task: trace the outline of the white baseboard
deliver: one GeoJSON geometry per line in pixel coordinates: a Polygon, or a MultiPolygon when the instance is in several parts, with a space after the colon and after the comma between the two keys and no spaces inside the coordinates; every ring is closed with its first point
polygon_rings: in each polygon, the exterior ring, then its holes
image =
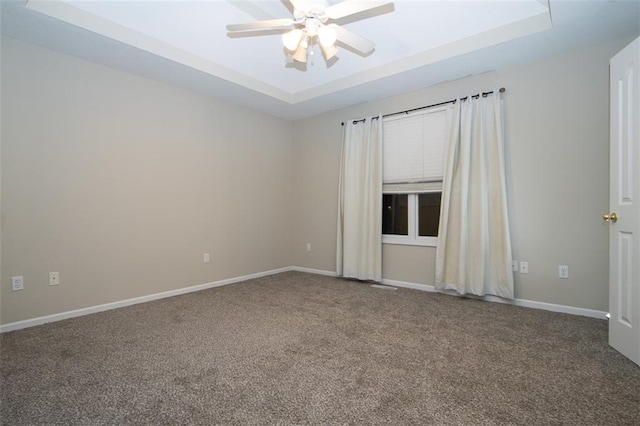
{"type": "MultiPolygon", "coordinates": [[[[465,297],[475,298],[479,300],[513,305],[556,312],[589,317],[600,319],[606,319],[607,312],[602,311],[556,304],[520,299],[509,300],[494,296],[486,296],[482,297],[465,295],[465,297]]],[[[386,279],[383,278],[382,284],[391,286],[445,294],[460,297],[461,295],[453,291],[441,291],[430,285],[401,281],[386,279]]],[[[336,272],[331,271],[311,269],[299,267],[291,267],[292,270],[330,276],[337,276],[336,272]]]]}
{"type": "Polygon", "coordinates": [[[382,284],[397,287],[408,288],[422,291],[433,292],[439,292],[433,286],[422,284],[408,282],[386,279],[383,278],[382,284]]]}
{"type": "Polygon", "coordinates": [[[288,269],[292,271],[293,271],[309,273],[318,275],[333,276],[333,277],[337,276],[337,272],[332,271],[321,270],[308,268],[293,266],[288,269]]]}
{"type": "MultiPolygon", "coordinates": [[[[0,333],[12,331],[86,315],[147,302],[231,284],[252,279],[289,271],[294,271],[329,276],[337,276],[336,272],[330,271],[291,266],[212,282],[159,293],[139,297],[50,315],[6,324],[0,326],[0,333]]],[[[538,309],[602,319],[606,319],[607,313],[602,311],[521,299],[508,300],[493,296],[476,297],[476,299],[538,309]]],[[[457,296],[457,293],[441,291],[430,285],[385,279],[383,279],[381,284],[430,292],[435,292],[457,296]]]]}
{"type": "Polygon", "coordinates": [[[292,270],[291,266],[273,270],[241,276],[178,289],[134,298],[90,307],[44,316],[26,320],[0,325],[0,333],[12,331],[44,324],[105,311],[147,302],[203,290],[227,285],[251,279],[258,278],[292,270]]]}
{"type": "MultiPolygon", "coordinates": [[[[494,302],[544,310],[575,315],[590,317],[601,319],[606,319],[607,312],[583,308],[569,306],[522,299],[515,299],[511,300],[489,295],[482,297],[483,296],[464,295],[467,297],[485,301],[494,302]]],[[[460,297],[463,296],[453,291],[442,291],[435,288],[434,286],[414,283],[383,279],[382,284],[398,287],[410,288],[423,291],[434,292],[460,297]]]]}

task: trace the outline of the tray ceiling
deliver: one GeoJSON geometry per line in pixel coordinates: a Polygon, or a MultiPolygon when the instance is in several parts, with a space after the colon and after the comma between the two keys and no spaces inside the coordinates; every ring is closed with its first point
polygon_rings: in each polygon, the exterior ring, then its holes
{"type": "MultiPolygon", "coordinates": [[[[327,65],[318,49],[306,66],[287,65],[280,34],[268,30],[250,36],[227,35],[226,24],[292,17],[288,0],[242,1],[231,0],[185,1],[95,1],[31,0],[26,2],[3,2],[3,33],[121,68],[135,68],[135,72],[175,84],[177,79],[185,79],[179,85],[231,99],[285,118],[298,118],[415,88],[416,83],[423,87],[446,80],[495,69],[505,63],[505,58],[491,58],[502,50],[553,31],[563,19],[563,6],[577,6],[577,2],[558,2],[558,6],[540,0],[395,1],[393,7],[382,7],[339,23],[350,30],[376,43],[376,50],[366,57],[339,45],[338,60],[327,65]],[[487,52],[488,57],[468,62],[479,52],[487,52]]],[[[633,23],[612,25],[606,37],[634,32],[633,23]]],[[[522,61],[528,52],[511,47],[511,61],[522,61]]],[[[321,7],[338,1],[309,0],[321,7]]],[[[530,56],[535,56],[542,47],[532,44],[530,56]]],[[[549,36],[538,37],[543,43],[554,40],[549,36]]],[[[618,12],[615,20],[625,20],[624,16],[618,12]]],[[[566,40],[576,38],[576,34],[566,34],[566,40]]]]}

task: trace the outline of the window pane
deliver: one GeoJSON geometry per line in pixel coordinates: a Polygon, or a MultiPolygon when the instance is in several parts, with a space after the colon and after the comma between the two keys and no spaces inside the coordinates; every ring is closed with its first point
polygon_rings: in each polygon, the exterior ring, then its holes
{"type": "Polygon", "coordinates": [[[408,194],[383,194],[383,225],[382,234],[408,235],[408,194]]]}
{"type": "Polygon", "coordinates": [[[441,192],[435,192],[433,193],[424,193],[418,195],[419,213],[419,236],[429,236],[436,237],[438,233],[441,198],[441,192]]]}

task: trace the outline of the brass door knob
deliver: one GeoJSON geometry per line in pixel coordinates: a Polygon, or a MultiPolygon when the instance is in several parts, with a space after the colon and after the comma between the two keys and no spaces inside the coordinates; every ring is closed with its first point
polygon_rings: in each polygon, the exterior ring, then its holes
{"type": "Polygon", "coordinates": [[[608,222],[616,223],[618,219],[617,213],[613,212],[613,213],[603,215],[603,219],[608,222]]]}

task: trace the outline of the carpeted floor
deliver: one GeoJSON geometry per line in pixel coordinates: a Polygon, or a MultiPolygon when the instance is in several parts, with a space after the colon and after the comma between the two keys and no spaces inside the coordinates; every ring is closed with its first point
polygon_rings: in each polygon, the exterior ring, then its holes
{"type": "Polygon", "coordinates": [[[281,424],[426,424],[640,425],[640,369],[608,346],[606,321],[403,289],[393,291],[374,289],[366,284],[303,273],[289,272],[260,279],[8,333],[1,336],[1,390],[0,421],[3,425],[186,424],[281,424]]]}

